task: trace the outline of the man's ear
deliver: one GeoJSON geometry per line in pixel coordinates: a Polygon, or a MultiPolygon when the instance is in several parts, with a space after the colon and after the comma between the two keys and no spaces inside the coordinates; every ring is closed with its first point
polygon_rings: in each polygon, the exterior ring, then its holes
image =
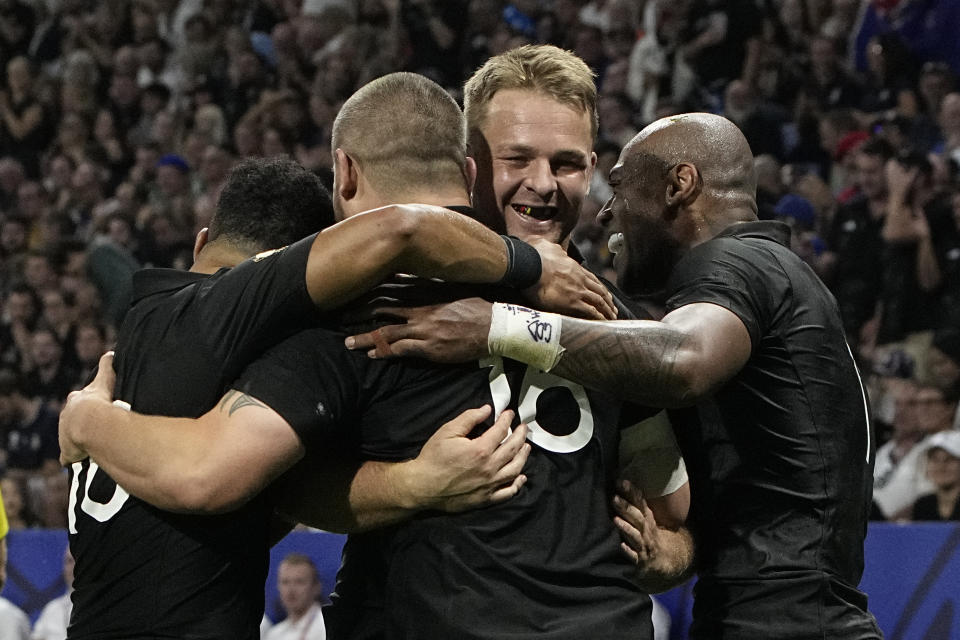
{"type": "Polygon", "coordinates": [[[468,194],[472,194],[476,180],[477,172],[477,165],[475,160],[470,155],[465,157],[464,176],[466,181],[467,191],[468,194]]]}
{"type": "Polygon", "coordinates": [[[344,152],[341,148],[337,148],[334,152],[334,168],[337,195],[347,202],[356,196],[359,182],[359,178],[356,164],[352,158],[344,152]]]}
{"type": "Polygon", "coordinates": [[[681,206],[690,204],[698,197],[702,188],[702,179],[699,171],[696,166],[690,163],[682,162],[671,168],[667,176],[666,205],[671,210],[675,210],[681,206]]]}
{"type": "Polygon", "coordinates": [[[203,227],[197,234],[193,251],[193,259],[195,263],[198,260],[199,254],[209,241],[209,231],[207,227],[203,227]]]}

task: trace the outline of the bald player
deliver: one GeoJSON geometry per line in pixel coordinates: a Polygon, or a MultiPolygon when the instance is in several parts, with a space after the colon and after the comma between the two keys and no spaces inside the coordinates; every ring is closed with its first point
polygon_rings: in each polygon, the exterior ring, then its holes
{"type": "MultiPolygon", "coordinates": [[[[427,355],[446,362],[479,356],[466,335],[489,329],[485,352],[525,361],[589,387],[606,389],[621,397],[660,407],[688,407],[700,422],[675,426],[694,490],[689,523],[698,545],[698,573],[692,638],[881,638],[863,593],[857,590],[863,567],[863,542],[870,502],[873,446],[863,386],[845,338],[836,302],[812,271],[789,250],[789,229],[778,222],[757,222],[752,154],[741,132],[729,120],[709,114],[687,114],[651,123],[625,147],[609,178],[614,194],[598,217],[614,231],[610,241],[620,286],[631,295],[664,289],[666,314],[661,321],[581,321],[502,304],[458,303],[381,332],[394,355],[427,355]],[[452,327],[442,321],[451,314],[477,319],[469,326],[452,327]],[[540,341],[531,340],[529,328],[536,328],[540,341]]],[[[652,544],[634,507],[621,504],[619,524],[634,554],[645,554],[652,544]]],[[[367,335],[347,341],[356,348],[375,347],[367,335]]]]}

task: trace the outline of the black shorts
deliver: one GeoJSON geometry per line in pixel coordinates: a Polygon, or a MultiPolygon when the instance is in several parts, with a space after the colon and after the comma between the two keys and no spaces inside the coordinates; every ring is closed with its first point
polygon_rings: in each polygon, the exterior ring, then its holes
{"type": "Polygon", "coordinates": [[[810,640],[882,640],[882,635],[873,616],[866,610],[866,596],[856,589],[852,589],[829,577],[812,575],[808,577],[755,580],[699,580],[694,590],[693,622],[689,637],[693,640],[810,640]]]}

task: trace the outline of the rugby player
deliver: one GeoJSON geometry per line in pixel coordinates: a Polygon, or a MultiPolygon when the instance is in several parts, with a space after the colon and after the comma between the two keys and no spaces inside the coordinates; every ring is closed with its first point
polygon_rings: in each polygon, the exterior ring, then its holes
{"type": "MultiPolygon", "coordinates": [[[[332,217],[329,196],[313,175],[287,160],[241,162],[223,191],[212,227],[198,234],[192,271],[146,270],[135,275],[135,302],[120,332],[117,349],[117,397],[136,409],[171,415],[198,416],[213,406],[251,358],[271,344],[320,319],[318,312],[345,302],[397,270],[457,280],[498,282],[508,270],[508,249],[525,251],[521,245],[503,240],[471,220],[439,208],[412,216],[403,206],[371,211],[299,241],[332,217]],[[458,239],[455,249],[445,243],[450,237],[458,239]]],[[[69,520],[71,550],[77,560],[70,638],[256,638],[262,614],[272,505],[265,495],[247,501],[277,473],[270,454],[283,443],[261,430],[251,429],[231,434],[234,444],[262,452],[268,467],[228,467],[223,471],[230,486],[255,487],[240,502],[233,493],[212,493],[188,468],[163,466],[170,474],[155,488],[174,492],[194,506],[225,501],[219,511],[244,504],[230,513],[201,517],[164,511],[127,493],[119,471],[103,456],[103,468],[61,442],[65,461],[72,462],[69,520]]],[[[549,286],[532,287],[558,301],[557,289],[597,286],[594,279],[571,271],[568,260],[543,257],[543,274],[552,280],[549,286]]],[[[192,450],[193,433],[182,431],[170,434],[180,445],[205,458],[203,449],[192,450]]],[[[134,434],[147,451],[154,445],[146,434],[134,434]]],[[[159,507],[176,508],[174,501],[157,500],[159,507]]],[[[484,451],[489,441],[466,443],[484,451]]]]}
{"type": "MultiPolygon", "coordinates": [[[[695,407],[701,424],[676,426],[677,436],[692,474],[691,526],[697,543],[698,569],[692,638],[784,639],[819,638],[865,639],[882,637],[858,587],[863,568],[863,544],[870,505],[874,448],[863,385],[845,338],[836,302],[814,273],[789,250],[789,229],[780,223],[757,221],[752,153],[741,132],[728,120],[709,114],[684,114],[655,122],[639,133],[623,151],[609,178],[614,194],[599,217],[615,231],[611,239],[619,283],[630,294],[666,288],[666,314],[661,321],[584,322],[504,305],[456,302],[457,309],[432,308],[429,313],[407,314],[408,324],[382,328],[378,347],[368,334],[350,341],[375,356],[425,355],[449,363],[493,354],[520,359],[578,383],[653,406],[695,407]],[[534,343],[523,335],[530,325],[551,338],[534,343]],[[451,325],[446,318],[476,318],[471,327],[451,325]],[[477,326],[489,342],[475,350],[477,326]]],[[[628,506],[619,521],[634,552],[642,552],[647,539],[628,506]]]]}

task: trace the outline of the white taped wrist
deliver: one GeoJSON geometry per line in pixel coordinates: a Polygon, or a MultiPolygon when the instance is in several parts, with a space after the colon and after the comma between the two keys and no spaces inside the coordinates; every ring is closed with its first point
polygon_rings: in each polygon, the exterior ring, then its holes
{"type": "Polygon", "coordinates": [[[494,303],[488,339],[488,348],[490,354],[509,358],[520,361],[546,372],[550,371],[559,361],[564,350],[560,343],[562,320],[561,316],[506,303],[494,303]]]}

